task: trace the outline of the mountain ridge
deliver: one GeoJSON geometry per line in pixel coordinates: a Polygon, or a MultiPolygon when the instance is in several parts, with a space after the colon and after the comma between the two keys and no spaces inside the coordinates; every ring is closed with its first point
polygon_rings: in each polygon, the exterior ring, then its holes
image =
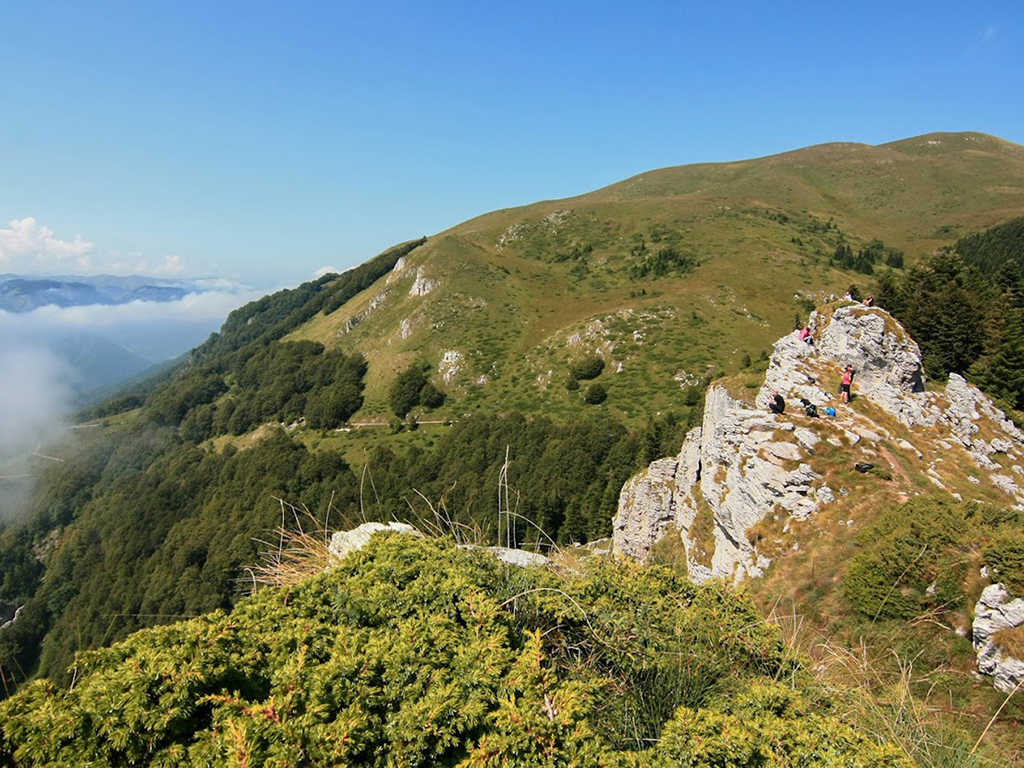
{"type": "Polygon", "coordinates": [[[608,378],[609,408],[628,420],[671,408],[679,388],[673,377],[701,380],[711,365],[719,371],[733,372],[742,358],[768,348],[794,316],[866,277],[831,264],[831,254],[842,242],[858,247],[877,239],[893,251],[906,251],[908,265],[966,233],[1024,212],[1024,148],[981,134],[929,134],[883,145],[828,144],[735,163],[681,166],[644,173],[583,195],[490,212],[440,232],[410,254],[407,263],[332,314],[315,318],[288,336],[362,351],[380,374],[369,386],[362,418],[388,418],[386,383],[419,357],[437,367],[446,354],[459,360],[458,370],[443,380],[455,396],[441,415],[456,416],[459,403],[530,402],[549,413],[579,412],[583,405],[554,391],[552,383],[563,380],[567,358],[599,350],[612,372],[623,365],[622,375],[608,378]],[[623,328],[594,345],[566,343],[596,322],[623,328]],[[662,275],[635,276],[657,266],[658,255],[669,249],[692,267],[669,267],[662,275]],[[659,343],[654,320],[637,320],[636,315],[653,315],[675,326],[673,345],[659,343]],[[661,348],[637,357],[631,337],[646,335],[661,348]],[[649,366],[652,357],[664,358],[647,371],[634,371],[630,360],[649,366]],[[643,398],[616,398],[615,389],[643,392],[643,398]],[[673,368],[668,359],[674,349],[680,364],[673,368]],[[686,316],[696,323],[687,333],[686,316]]]}
{"type": "MultiPolygon", "coordinates": [[[[288,514],[278,498],[332,521],[405,519],[429,526],[443,517],[493,543],[497,529],[494,488],[510,487],[508,506],[575,554],[586,557],[590,549],[572,546],[612,533],[611,520],[623,483],[637,469],[678,450],[684,434],[705,419],[703,389],[748,399],[763,386],[769,347],[843,292],[877,290],[880,299],[902,299],[926,352],[945,373],[965,370],[978,357],[978,343],[966,350],[925,349],[935,324],[921,324],[936,307],[949,313],[954,341],[991,315],[976,311],[980,302],[1007,307],[1024,293],[1011,284],[985,287],[951,251],[930,256],[936,246],[951,247],[980,223],[1024,207],[1024,169],[1018,151],[992,142],[981,153],[976,138],[922,139],[904,152],[838,145],[771,164],[687,171],[690,186],[715,181],[714,191],[644,199],[672,184],[626,188],[627,200],[562,200],[499,212],[460,225],[464,229],[406,242],[341,275],[334,274],[257,300],[232,313],[218,334],[199,347],[176,372],[103,410],[104,417],[49,464],[29,520],[0,532],[0,600],[24,607],[0,640],[5,683],[21,684],[35,670],[60,686],[72,680],[75,655],[169,618],[228,608],[238,600],[239,576],[259,558],[259,541],[288,514]]],[[[793,481],[782,498],[807,519],[790,526],[769,518],[749,529],[750,541],[769,559],[786,560],[753,588],[766,623],[783,621],[774,607],[781,599],[815,631],[855,649],[860,641],[886,680],[927,700],[934,680],[909,681],[900,665],[910,661],[942,678],[937,697],[959,712],[985,713],[961,756],[994,712],[1020,722],[1018,702],[975,684],[975,655],[966,636],[928,630],[969,612],[975,585],[956,581],[983,562],[1012,575],[1020,551],[1020,512],[1002,487],[979,474],[972,483],[973,457],[920,456],[891,438],[912,442],[895,422],[846,434],[801,435],[816,451],[817,473],[837,500],[848,488],[861,516],[827,500],[808,511],[819,480],[798,470],[801,457],[771,432],[772,464],[793,481]],[[897,456],[902,473],[876,460],[865,474],[850,466],[854,450],[897,456]],[[840,580],[849,554],[857,567],[848,587],[840,580]],[[938,495],[910,498],[909,489],[935,488],[938,495]],[[794,542],[794,529],[809,530],[817,536],[794,542]],[[935,479],[965,500],[942,494],[935,479]],[[957,611],[937,613],[953,597],[957,611]]],[[[698,508],[693,527],[698,564],[713,568],[716,531],[712,509],[698,508]]],[[[1017,242],[1017,225],[985,237],[975,260],[986,265],[997,249],[1017,242]]],[[[503,528],[502,542],[541,547],[538,529],[522,523],[503,528]]],[[[986,460],[1000,465],[999,444],[990,434],[974,443],[986,460]]],[[[879,422],[868,397],[856,398],[850,411],[879,422]]],[[[1006,753],[1022,754],[1011,725],[988,732],[1011,740],[1006,753]]],[[[990,634],[1004,644],[1018,642],[993,624],[990,634]]],[[[664,557],[675,570],[690,569],[685,558],[664,557]]],[[[996,376],[1014,356],[988,362],[996,376]]],[[[820,645],[806,644],[807,655],[822,661],[820,645]]],[[[817,374],[825,394],[832,369],[817,374]]]]}

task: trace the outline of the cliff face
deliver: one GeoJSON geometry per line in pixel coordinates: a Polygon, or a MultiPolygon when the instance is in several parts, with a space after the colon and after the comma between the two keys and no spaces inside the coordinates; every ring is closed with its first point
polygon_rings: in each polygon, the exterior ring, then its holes
{"type": "MultiPolygon", "coordinates": [[[[1024,475],[1024,436],[984,394],[953,373],[943,392],[926,391],[920,349],[899,324],[882,309],[853,305],[838,308],[829,315],[812,315],[813,344],[801,341],[796,332],[777,340],[761,389],[748,401],[732,387],[714,384],[707,392],[702,426],[688,433],[678,457],[659,460],[625,484],[614,523],[615,551],[642,560],[672,524],[681,531],[688,553],[694,545],[693,525],[702,513],[713,522],[714,544],[710,562],[690,557],[691,576],[700,578],[758,576],[769,564],[747,537],[748,530],[772,513],[805,520],[824,504],[833,503],[839,490],[829,487],[815,457],[829,444],[853,463],[889,464],[895,469],[901,458],[922,464],[932,485],[947,490],[958,484],[943,477],[955,474],[950,457],[966,460],[974,472],[967,479],[973,484],[996,489],[1001,501],[1013,506],[1024,505],[1024,492],[1016,480],[1024,475]],[[835,391],[845,365],[854,366],[854,403],[843,405],[835,391]],[[767,406],[775,390],[786,399],[784,414],[771,413],[767,406]],[[804,403],[813,403],[818,409],[817,419],[805,415],[804,403]],[[834,418],[825,414],[828,407],[837,409],[834,418]]],[[[923,492],[910,486],[908,493],[923,492]]]]}
{"type": "Polygon", "coordinates": [[[707,391],[703,424],[688,434],[678,456],[657,461],[624,485],[614,523],[614,551],[642,561],[665,535],[678,535],[685,550],[690,576],[699,581],[711,578],[742,579],[761,576],[782,553],[759,535],[767,523],[788,531],[793,522],[811,519],[828,504],[852,527],[858,524],[857,504],[866,499],[851,497],[835,467],[882,473],[890,501],[940,489],[962,498],[979,498],[1013,508],[1024,506],[1024,435],[978,390],[954,373],[943,391],[927,391],[920,350],[901,326],[882,309],[853,305],[812,316],[813,343],[804,343],[795,332],[776,341],[763,383],[755,392],[734,382],[714,385],[707,391]],[[836,391],[845,365],[854,366],[854,401],[843,405],[836,391]],[[774,415],[767,407],[775,389],[786,399],[786,412],[774,415]],[[804,403],[814,403],[819,417],[806,416],[804,403]],[[834,418],[825,414],[828,407],[836,408],[834,418]]]}

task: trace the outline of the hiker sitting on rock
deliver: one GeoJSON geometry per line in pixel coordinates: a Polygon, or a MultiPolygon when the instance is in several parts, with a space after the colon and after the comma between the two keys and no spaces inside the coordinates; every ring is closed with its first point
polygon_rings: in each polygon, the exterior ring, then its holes
{"type": "Polygon", "coordinates": [[[843,373],[840,388],[840,395],[842,403],[848,403],[850,399],[851,395],[852,380],[854,375],[852,365],[847,365],[843,373]]]}
{"type": "Polygon", "coordinates": [[[804,342],[813,345],[813,335],[809,326],[804,326],[799,333],[799,339],[804,342]]]}
{"type": "Polygon", "coordinates": [[[773,396],[768,405],[770,412],[777,414],[782,414],[785,409],[785,402],[784,400],[777,390],[773,390],[773,396]]]}

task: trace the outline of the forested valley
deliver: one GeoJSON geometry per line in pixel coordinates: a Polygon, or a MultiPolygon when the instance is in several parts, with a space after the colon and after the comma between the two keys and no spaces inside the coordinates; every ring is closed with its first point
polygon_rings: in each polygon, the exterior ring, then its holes
{"type": "MultiPolygon", "coordinates": [[[[302,421],[325,431],[342,424],[360,407],[367,369],[363,356],[309,342],[280,342],[285,335],[320,311],[339,305],[381,276],[424,241],[414,241],[395,248],[340,277],[330,276],[259,300],[232,313],[222,329],[179,370],[82,415],[99,418],[142,405],[139,417],[120,429],[85,442],[75,457],[49,471],[26,517],[0,531],[0,600],[24,607],[18,621],[0,636],[0,655],[5,695],[34,673],[65,680],[76,650],[109,644],[141,628],[229,606],[248,590],[246,570],[258,562],[278,524],[299,525],[286,505],[293,505],[337,528],[368,520],[402,520],[433,525],[438,509],[454,524],[469,526],[485,541],[496,540],[498,475],[509,456],[508,480],[519,521],[514,543],[528,547],[587,542],[608,535],[622,482],[655,458],[676,453],[686,430],[699,422],[701,401],[632,429],[599,412],[570,424],[516,413],[470,415],[443,432],[432,449],[375,447],[355,470],[336,450],[311,450],[280,426],[249,448],[212,450],[203,442],[218,435],[241,434],[261,424],[302,421]]],[[[877,283],[877,301],[903,322],[921,345],[932,377],[962,371],[1012,410],[1024,405],[1024,275],[1024,220],[1019,219],[963,240],[905,270],[882,272],[877,283]]]]}

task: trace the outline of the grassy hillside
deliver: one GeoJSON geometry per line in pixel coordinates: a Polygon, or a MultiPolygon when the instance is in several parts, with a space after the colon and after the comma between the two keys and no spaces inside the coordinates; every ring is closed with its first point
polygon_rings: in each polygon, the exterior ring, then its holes
{"type": "MultiPolygon", "coordinates": [[[[76,652],[120,640],[135,630],[233,605],[240,597],[239,578],[256,559],[269,529],[281,520],[281,498],[348,524],[366,519],[432,520],[431,503],[491,539],[495,530],[495,489],[506,468],[513,505],[563,545],[607,536],[622,480],[654,459],[677,451],[685,429],[700,420],[705,383],[722,373],[736,373],[735,386],[757,389],[767,360],[760,354],[828,295],[843,293],[853,282],[867,289],[891,271],[915,296],[915,265],[935,271],[926,254],[1024,212],[1024,148],[977,134],[930,135],[886,146],[828,145],[746,162],[663,169],[582,196],[487,214],[432,237],[402,244],[347,272],[263,298],[232,313],[223,329],[178,369],[133,396],[98,410],[109,418],[80,450],[47,474],[25,520],[0,531],[0,600],[26,607],[16,625],[0,634],[0,680],[11,689],[42,673],[61,685],[76,652]],[[401,429],[392,409],[392,388],[399,375],[421,364],[446,398],[439,407],[414,406],[411,414],[425,423],[418,429],[401,429]],[[841,268],[836,252],[856,255],[861,272],[841,268]],[[142,410],[115,415],[145,399],[142,410]]],[[[821,627],[847,614],[836,596],[837,567],[859,547],[839,514],[822,518],[824,549],[805,546],[789,559],[790,580],[769,585],[821,627]]],[[[859,503],[865,517],[899,498],[867,488],[859,503]]],[[[986,364],[997,373],[1011,357],[993,346],[986,364]]],[[[931,483],[911,461],[905,471],[924,488],[931,483]]],[[[535,543],[539,535],[523,523],[517,541],[535,543]]]]}
{"type": "Polygon", "coordinates": [[[873,278],[835,268],[829,258],[842,242],[857,250],[876,239],[906,255],[907,264],[971,232],[1024,212],[1024,148],[993,137],[971,133],[929,135],[885,145],[829,144],[745,162],[686,166],[652,171],[583,196],[488,213],[430,238],[401,267],[335,311],[319,314],[288,336],[364,352],[369,362],[366,403],[355,419],[378,420],[389,418],[387,390],[397,373],[418,359],[434,365],[434,381],[452,395],[440,416],[451,417],[468,411],[523,408],[569,417],[586,410],[581,392],[565,386],[571,360],[597,352],[608,363],[600,380],[610,394],[604,408],[631,422],[680,406],[680,388],[719,372],[735,372],[747,354],[755,357],[823,296],[842,293],[853,282],[867,287],[873,278]]]}

